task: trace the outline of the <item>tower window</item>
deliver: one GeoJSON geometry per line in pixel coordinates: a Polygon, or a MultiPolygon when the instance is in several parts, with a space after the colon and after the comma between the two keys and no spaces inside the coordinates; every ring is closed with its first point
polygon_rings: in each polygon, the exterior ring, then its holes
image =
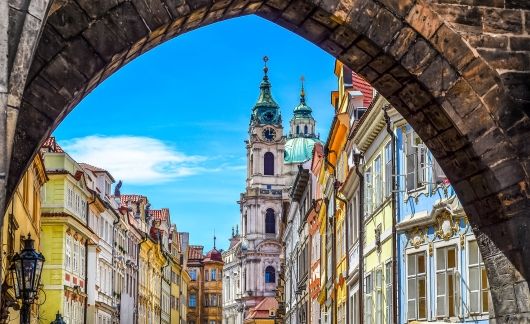
{"type": "Polygon", "coordinates": [[[274,154],[270,152],[266,152],[264,155],[264,175],[274,175],[274,154]]]}
{"type": "Polygon", "coordinates": [[[304,134],[307,134],[308,132],[308,127],[306,124],[304,127],[304,134]]]}
{"type": "Polygon", "coordinates": [[[268,283],[275,283],[275,271],[274,267],[270,266],[267,266],[265,272],[265,282],[268,283]]]}
{"type": "Polygon", "coordinates": [[[275,219],[274,210],[270,208],[266,210],[266,213],[265,219],[266,233],[268,234],[275,234],[275,219]]]}

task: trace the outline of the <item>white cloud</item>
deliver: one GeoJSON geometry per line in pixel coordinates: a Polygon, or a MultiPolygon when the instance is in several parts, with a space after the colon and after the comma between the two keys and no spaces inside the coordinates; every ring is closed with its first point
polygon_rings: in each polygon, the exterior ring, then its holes
{"type": "Polygon", "coordinates": [[[88,163],[108,170],[116,179],[120,179],[129,184],[152,184],[170,181],[177,178],[195,175],[201,173],[208,172],[206,157],[186,154],[177,150],[172,146],[160,140],[148,137],[132,136],[101,136],[96,135],[72,139],[60,143],[64,150],[73,157],[76,161],[88,163]]]}

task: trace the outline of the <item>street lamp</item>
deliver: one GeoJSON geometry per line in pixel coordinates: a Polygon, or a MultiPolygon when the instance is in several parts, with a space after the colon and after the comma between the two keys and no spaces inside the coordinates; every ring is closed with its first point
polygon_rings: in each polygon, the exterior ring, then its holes
{"type": "Polygon", "coordinates": [[[23,240],[24,247],[20,253],[15,253],[11,258],[11,266],[10,268],[13,280],[13,284],[16,298],[22,300],[22,307],[20,313],[20,324],[26,324],[30,323],[30,306],[33,304],[38,292],[42,269],[45,259],[43,255],[34,249],[34,241],[29,234],[28,238],[23,240]]]}
{"type": "Polygon", "coordinates": [[[57,312],[56,317],[54,321],[50,322],[50,324],[66,324],[66,323],[63,318],[59,312],[57,312]]]}

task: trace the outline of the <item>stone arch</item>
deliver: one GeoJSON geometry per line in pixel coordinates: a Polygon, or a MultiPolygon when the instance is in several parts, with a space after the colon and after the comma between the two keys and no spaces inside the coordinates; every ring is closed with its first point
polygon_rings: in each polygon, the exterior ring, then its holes
{"type": "MultiPolygon", "coordinates": [[[[493,56],[476,50],[457,30],[454,23],[470,21],[455,13],[438,14],[441,7],[425,0],[390,1],[386,0],[271,0],[267,1],[247,0],[159,0],[122,2],[111,0],[58,0],[48,5],[46,1],[40,1],[41,7],[29,6],[27,17],[48,17],[34,38],[35,54],[17,51],[10,77],[7,135],[3,136],[7,145],[2,153],[9,158],[9,174],[7,178],[7,196],[11,195],[17,182],[41,143],[67,114],[96,86],[129,61],[161,43],[185,32],[222,20],[248,14],[257,14],[294,32],[317,45],[366,78],[405,118],[419,134],[437,159],[455,188],[472,224],[488,269],[495,314],[499,321],[530,316],[528,281],[530,277],[530,249],[524,240],[530,224],[529,172],[530,168],[528,137],[529,129],[527,85],[501,78],[493,56]],[[24,58],[28,65],[15,65],[24,58]]],[[[529,31],[530,11],[526,5],[507,0],[507,24],[519,23],[523,31],[529,31]]],[[[23,31],[19,42],[28,39],[23,31]]],[[[480,11],[482,7],[470,6],[480,11]]]]}

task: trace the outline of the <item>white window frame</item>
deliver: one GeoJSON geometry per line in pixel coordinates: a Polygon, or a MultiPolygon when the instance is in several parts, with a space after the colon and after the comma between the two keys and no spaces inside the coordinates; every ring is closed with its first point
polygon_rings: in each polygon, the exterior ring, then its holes
{"type": "Polygon", "coordinates": [[[429,318],[429,309],[430,311],[429,302],[429,286],[428,281],[430,273],[429,264],[429,254],[426,246],[418,249],[409,249],[405,256],[405,267],[406,281],[405,285],[406,295],[406,315],[407,322],[412,320],[416,320],[420,321],[423,320],[427,321],[429,318]],[[413,275],[409,275],[409,268],[408,257],[411,255],[417,255],[421,253],[423,253],[425,257],[425,274],[423,275],[425,279],[425,290],[426,302],[425,300],[426,307],[425,318],[419,318],[419,312],[418,314],[419,306],[418,297],[415,292],[414,299],[410,299],[409,288],[408,280],[415,277],[416,282],[415,286],[417,291],[417,283],[419,277],[417,271],[417,259],[415,262],[416,268],[413,275]],[[415,306],[415,313],[412,317],[409,311],[408,303],[413,300],[414,300],[415,306]]]}

